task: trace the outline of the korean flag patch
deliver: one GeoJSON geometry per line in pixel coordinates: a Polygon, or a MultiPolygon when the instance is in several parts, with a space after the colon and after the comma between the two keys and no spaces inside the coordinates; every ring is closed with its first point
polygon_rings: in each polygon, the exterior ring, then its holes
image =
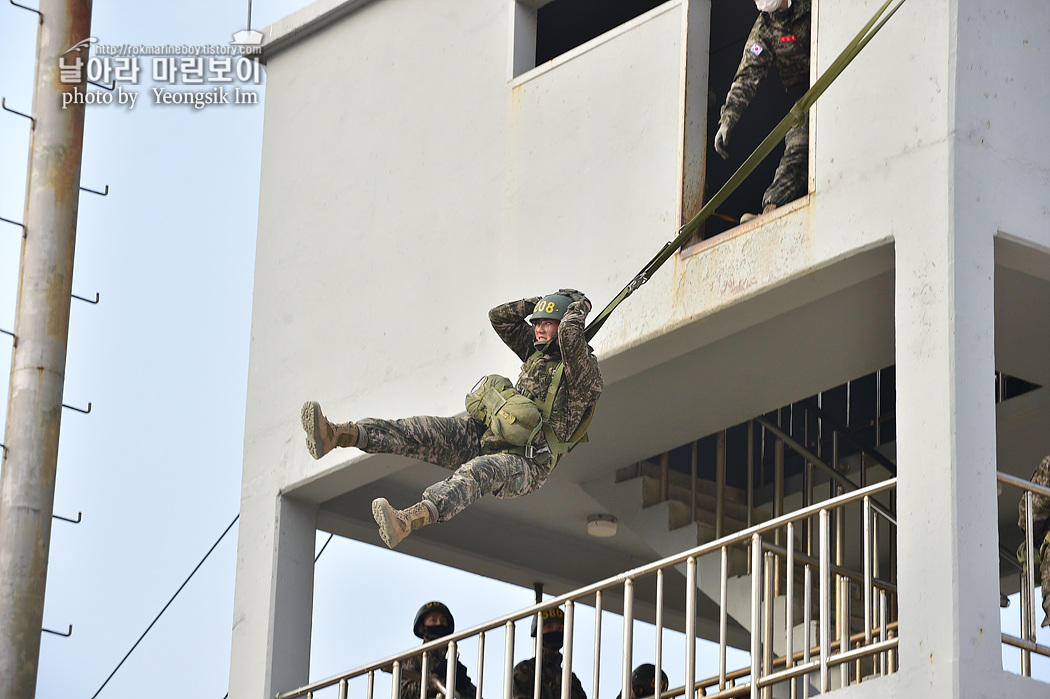
{"type": "Polygon", "coordinates": [[[748,50],[752,54],[757,57],[762,53],[763,49],[758,43],[754,43],[748,50]]]}

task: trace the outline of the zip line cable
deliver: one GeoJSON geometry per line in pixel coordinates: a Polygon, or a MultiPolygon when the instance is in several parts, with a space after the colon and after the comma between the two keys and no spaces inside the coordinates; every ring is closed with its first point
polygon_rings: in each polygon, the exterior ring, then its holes
{"type": "Polygon", "coordinates": [[[92,697],[92,699],[96,698],[102,690],[156,623],[194,575],[200,568],[221,541],[237,521],[239,517],[238,513],[174,594],[165,605],[131,648],[106,679],[92,697]]]}
{"type": "Polygon", "coordinates": [[[887,0],[828,68],[795,104],[772,132],[768,135],[730,178],[693,218],[681,227],[676,238],[666,244],[657,254],[619,293],[595,318],[585,329],[585,338],[591,340],[618,305],[646,282],[700,226],[751,173],[784,137],[789,130],[805,122],[808,110],[901,6],[907,0],[887,0]],[[896,1],[897,5],[886,14],[887,9],[896,1]]]}

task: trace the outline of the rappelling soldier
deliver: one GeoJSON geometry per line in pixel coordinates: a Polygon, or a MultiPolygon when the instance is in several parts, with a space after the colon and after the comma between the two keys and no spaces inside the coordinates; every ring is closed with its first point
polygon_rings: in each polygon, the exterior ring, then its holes
{"type": "Polygon", "coordinates": [[[426,461],[453,471],[452,475],[424,490],[420,501],[403,510],[395,509],[384,497],[374,500],[371,507],[383,541],[392,549],[414,530],[431,523],[447,521],[488,492],[500,498],[523,496],[541,487],[561,457],[579,442],[586,441],[586,430],[603,386],[597,360],[585,337],[585,319],[592,305],[580,291],[564,288],[554,294],[506,303],[489,311],[489,319],[498,336],[524,361],[516,383],[495,374],[482,379],[466,399],[467,417],[412,417],[393,421],[373,418],[344,423],[329,422],[317,402],[307,402],[300,412],[308,449],[313,458],[320,458],[336,447],[355,447],[370,453],[393,453],[426,461]]]}

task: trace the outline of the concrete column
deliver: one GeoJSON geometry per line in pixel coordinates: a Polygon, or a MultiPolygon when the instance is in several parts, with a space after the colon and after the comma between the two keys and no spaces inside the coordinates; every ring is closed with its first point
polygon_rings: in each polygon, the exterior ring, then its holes
{"type": "Polygon", "coordinates": [[[994,396],[993,229],[984,227],[954,185],[954,179],[944,172],[945,196],[917,216],[916,226],[899,234],[896,241],[897,453],[899,492],[900,665],[905,686],[921,687],[925,697],[979,696],[980,677],[998,676],[1000,653],[998,607],[994,396]]]}
{"type": "Polygon", "coordinates": [[[308,683],[311,637],[313,581],[317,506],[278,495],[274,500],[259,498],[254,503],[242,505],[238,549],[238,573],[236,587],[229,696],[233,699],[264,699],[308,683]],[[258,500],[266,500],[266,507],[260,507],[258,500]]]}
{"type": "MultiPolygon", "coordinates": [[[[73,105],[63,110],[61,93],[74,87],[60,82],[59,55],[90,35],[91,0],[40,0],[39,9],[43,19],[39,31],[28,191],[13,354],[0,488],[0,699],[33,697],[36,687],[55,484],[71,293],[84,121],[84,105],[73,105]]],[[[84,89],[83,75],[77,89],[84,89]]]]}

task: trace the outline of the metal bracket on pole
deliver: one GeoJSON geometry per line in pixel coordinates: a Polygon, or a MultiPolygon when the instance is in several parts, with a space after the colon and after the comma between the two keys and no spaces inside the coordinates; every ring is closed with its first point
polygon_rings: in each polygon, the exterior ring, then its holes
{"type": "Polygon", "coordinates": [[[85,414],[90,414],[92,407],[92,403],[88,402],[86,409],[77,408],[77,407],[69,405],[63,403],[61,407],[69,409],[85,414]]]}
{"type": "Polygon", "coordinates": [[[27,228],[25,224],[21,223],[2,217],[0,217],[0,220],[19,227],[23,229],[23,238],[25,238],[27,234],[27,228]]]}
{"type": "Polygon", "coordinates": [[[37,14],[39,18],[39,22],[42,26],[43,22],[43,15],[40,11],[17,3],[12,0],[10,0],[10,4],[37,14]]]}
{"type": "Polygon", "coordinates": [[[70,623],[68,626],[68,631],[64,633],[56,631],[51,630],[46,628],[42,628],[42,631],[45,632],[64,637],[69,637],[72,633],[73,627],[70,623]]]}
{"type": "Polygon", "coordinates": [[[79,524],[82,520],[82,512],[78,511],[78,515],[76,520],[57,515],[52,515],[53,518],[72,523],[73,524],[79,524]]]}
{"type": "Polygon", "coordinates": [[[97,292],[94,300],[89,299],[84,297],[82,297],[76,294],[71,294],[72,298],[75,298],[88,303],[95,305],[99,303],[100,297],[99,292],[97,292]]]}
{"type": "Polygon", "coordinates": [[[115,82],[111,85],[108,86],[104,84],[91,80],[87,80],[86,82],[111,92],[115,89],[116,84],[115,82]]]}
{"type": "Polygon", "coordinates": [[[2,333],[11,336],[13,339],[13,347],[17,347],[17,336],[12,332],[0,328],[0,333],[2,333]]]}
{"type": "Polygon", "coordinates": [[[104,192],[101,192],[81,186],[80,190],[96,194],[102,196],[107,196],[109,192],[109,185],[106,185],[104,192]]]}
{"type": "Polygon", "coordinates": [[[6,97],[0,99],[0,107],[7,111],[30,120],[33,128],[35,128],[35,118],[31,116],[10,108],[6,107],[6,97]]]}

